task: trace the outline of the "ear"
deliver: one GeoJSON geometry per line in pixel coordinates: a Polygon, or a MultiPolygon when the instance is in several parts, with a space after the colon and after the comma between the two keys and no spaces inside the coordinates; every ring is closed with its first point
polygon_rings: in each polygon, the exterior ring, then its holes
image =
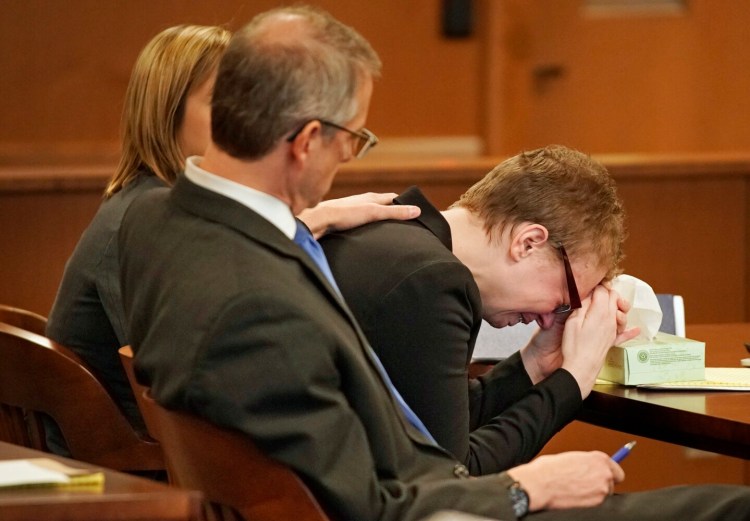
{"type": "Polygon", "coordinates": [[[543,246],[548,242],[548,230],[542,225],[535,223],[525,222],[515,227],[512,233],[511,240],[511,248],[510,250],[511,256],[515,261],[519,261],[529,256],[537,251],[541,251],[543,246]]]}
{"type": "Polygon", "coordinates": [[[307,123],[290,144],[290,154],[295,161],[305,161],[313,150],[318,146],[322,137],[322,124],[317,120],[312,120],[307,123]]]}

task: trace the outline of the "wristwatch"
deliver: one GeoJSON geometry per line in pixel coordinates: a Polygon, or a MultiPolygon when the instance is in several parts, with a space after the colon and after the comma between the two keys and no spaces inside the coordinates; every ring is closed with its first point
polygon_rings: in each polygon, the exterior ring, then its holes
{"type": "Polygon", "coordinates": [[[519,482],[515,481],[508,487],[508,494],[515,515],[517,519],[520,519],[527,515],[529,511],[529,499],[528,495],[519,482]]]}

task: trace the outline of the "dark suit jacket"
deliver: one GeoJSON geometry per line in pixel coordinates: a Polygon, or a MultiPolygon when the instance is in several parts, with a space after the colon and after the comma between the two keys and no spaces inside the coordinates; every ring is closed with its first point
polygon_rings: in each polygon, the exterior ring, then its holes
{"type": "Polygon", "coordinates": [[[266,453],[292,467],[324,505],[343,520],[418,519],[440,509],[452,509],[500,519],[513,519],[503,476],[496,475],[467,480],[467,469],[442,449],[430,443],[406,421],[375,368],[365,339],[345,304],[306,254],[269,222],[241,204],[193,184],[183,177],[172,190],[155,189],[134,202],[124,219],[120,235],[123,296],[138,378],[150,387],[157,401],[168,407],[189,411],[248,434],[266,453]]]}
{"type": "Polygon", "coordinates": [[[73,253],[67,262],[64,274],[48,319],[46,333],[48,337],[68,347],[85,360],[98,375],[133,425],[141,429],[145,428],[117,352],[120,347],[128,343],[125,329],[119,280],[120,272],[117,237],[123,215],[134,199],[146,191],[164,185],[160,179],[144,172],[118,193],[103,202],[89,225],[82,235],[73,253]]]}
{"type": "Polygon", "coordinates": [[[450,227],[438,210],[414,187],[395,199],[395,203],[419,205],[423,213],[416,220],[380,222],[325,236],[321,241],[337,282],[347,302],[398,389],[439,443],[467,465],[474,475],[504,470],[532,459],[558,430],[574,418],[582,403],[578,384],[567,371],[559,370],[537,386],[532,386],[517,353],[498,365],[490,373],[469,381],[467,371],[481,321],[481,302],[479,291],[469,270],[453,255],[450,227]]]}

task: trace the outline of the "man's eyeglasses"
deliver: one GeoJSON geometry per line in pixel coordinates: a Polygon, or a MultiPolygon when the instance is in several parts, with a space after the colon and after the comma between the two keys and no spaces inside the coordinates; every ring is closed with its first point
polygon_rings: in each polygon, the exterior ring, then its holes
{"type": "MultiPolygon", "coordinates": [[[[348,133],[355,139],[352,142],[352,154],[356,159],[360,159],[365,156],[368,151],[380,142],[376,135],[364,127],[359,131],[354,131],[345,127],[329,121],[321,119],[317,119],[321,124],[329,126],[348,133]]],[[[287,142],[292,142],[299,134],[304,129],[306,125],[315,120],[310,120],[303,124],[287,138],[287,142]]]]}
{"type": "Polygon", "coordinates": [[[582,307],[581,301],[568,257],[564,247],[560,243],[557,247],[562,257],[566,276],[566,281],[569,297],[569,303],[558,306],[553,312],[556,314],[562,314],[582,307]]]}

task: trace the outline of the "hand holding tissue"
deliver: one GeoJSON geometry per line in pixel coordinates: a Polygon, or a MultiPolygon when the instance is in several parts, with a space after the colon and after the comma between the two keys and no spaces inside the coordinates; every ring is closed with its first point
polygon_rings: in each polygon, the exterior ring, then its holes
{"type": "Polygon", "coordinates": [[[705,343],[659,332],[663,314],[653,289],[645,282],[629,275],[621,275],[612,280],[612,288],[632,304],[627,316],[628,328],[639,326],[641,331],[637,337],[610,348],[603,366],[599,374],[600,379],[627,385],[649,384],[676,381],[701,380],[705,377],[705,343]]]}

